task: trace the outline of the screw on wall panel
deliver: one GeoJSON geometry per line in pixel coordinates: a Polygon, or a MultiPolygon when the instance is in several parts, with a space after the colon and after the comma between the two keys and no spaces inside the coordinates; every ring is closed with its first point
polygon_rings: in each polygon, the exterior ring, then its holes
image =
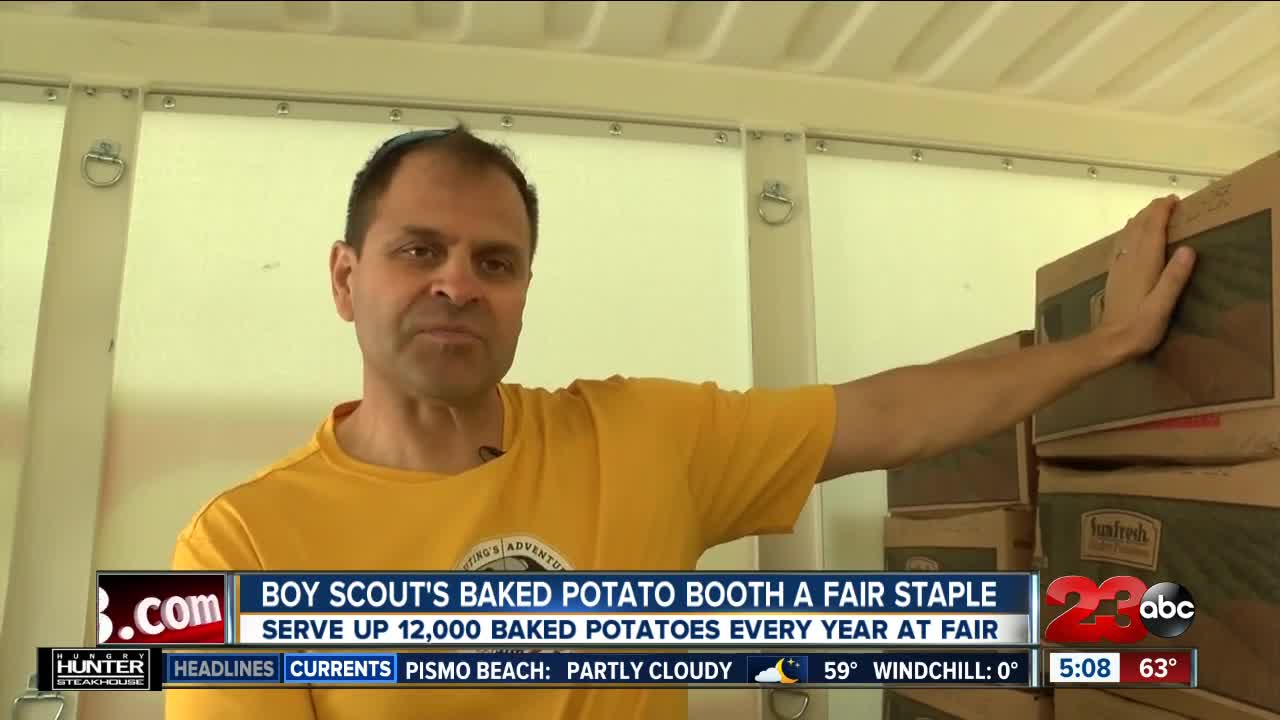
{"type": "Polygon", "coordinates": [[[132,89],[126,88],[121,90],[121,97],[126,100],[131,99],[133,95],[132,89]]]}
{"type": "Polygon", "coordinates": [[[824,140],[819,140],[815,145],[815,150],[818,152],[823,153],[827,152],[828,148],[828,143],[824,140]]]}
{"type": "Polygon", "coordinates": [[[916,149],[911,152],[912,161],[919,162],[923,160],[923,153],[920,149],[916,149]]]}
{"type": "Polygon", "coordinates": [[[1002,161],[1002,165],[1005,170],[1012,170],[1014,165],[1013,161],[1007,158],[1002,161]]]}
{"type": "Polygon", "coordinates": [[[793,137],[792,133],[784,133],[783,137],[784,141],[789,143],[793,141],[794,137],[793,137]]]}
{"type": "Polygon", "coordinates": [[[397,122],[401,121],[402,117],[402,111],[399,109],[392,109],[389,113],[389,120],[392,122],[397,122]]]}
{"type": "Polygon", "coordinates": [[[750,138],[755,141],[760,141],[763,137],[763,132],[756,130],[750,131],[750,138]]]}
{"type": "Polygon", "coordinates": [[[276,106],[276,114],[280,116],[284,116],[288,115],[290,111],[290,107],[288,103],[282,102],[276,106]]]}
{"type": "Polygon", "coordinates": [[[163,100],[163,107],[166,109],[174,109],[176,106],[176,100],[171,96],[166,96],[163,100]]]}
{"type": "Polygon", "coordinates": [[[715,133],[714,139],[715,143],[720,145],[726,144],[728,139],[726,133],[722,131],[715,133]]]}
{"type": "Polygon", "coordinates": [[[85,87],[84,90],[85,94],[91,97],[96,96],[97,92],[97,89],[93,87],[85,87]]]}
{"type": "Polygon", "coordinates": [[[45,94],[46,100],[52,102],[58,100],[58,93],[56,89],[50,88],[45,90],[45,94]]]}
{"type": "Polygon", "coordinates": [[[1096,167],[1089,167],[1087,171],[1089,177],[1094,178],[1098,178],[1098,171],[1096,167]]]}
{"type": "Polygon", "coordinates": [[[514,122],[512,116],[508,115],[503,115],[500,121],[500,125],[505,129],[508,129],[512,127],[514,122]]]}
{"type": "Polygon", "coordinates": [[[1177,175],[1170,175],[1169,177],[1170,185],[1177,186],[1179,182],[1179,179],[1177,175]]]}
{"type": "Polygon", "coordinates": [[[622,134],[622,126],[618,123],[612,123],[610,126],[609,131],[611,135],[618,136],[622,134]]]}

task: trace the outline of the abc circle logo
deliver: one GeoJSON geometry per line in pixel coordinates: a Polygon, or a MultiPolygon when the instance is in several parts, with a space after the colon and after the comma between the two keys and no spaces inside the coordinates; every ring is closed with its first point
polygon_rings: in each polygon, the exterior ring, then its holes
{"type": "Polygon", "coordinates": [[[1179,637],[1191,627],[1196,613],[1195,602],[1189,590],[1173,582],[1159,582],[1148,588],[1140,579],[1130,576],[1115,576],[1097,586],[1092,579],[1080,576],[1069,576],[1055,579],[1045,593],[1045,603],[1051,607],[1066,606],[1066,610],[1052,621],[1045,631],[1044,641],[1060,643],[1086,643],[1109,642],[1122,644],[1139,642],[1150,635],[1168,639],[1179,637]],[[1101,602],[1115,600],[1116,615],[1095,614],[1101,602]],[[1073,605],[1068,601],[1071,594],[1079,597],[1073,605]],[[1127,621],[1121,625],[1117,618],[1123,618],[1127,621]]]}
{"type": "Polygon", "coordinates": [[[1162,582],[1152,586],[1143,594],[1139,612],[1143,624],[1151,634],[1166,639],[1179,637],[1189,629],[1194,619],[1196,611],[1194,601],[1189,591],[1176,583],[1162,582]]]}

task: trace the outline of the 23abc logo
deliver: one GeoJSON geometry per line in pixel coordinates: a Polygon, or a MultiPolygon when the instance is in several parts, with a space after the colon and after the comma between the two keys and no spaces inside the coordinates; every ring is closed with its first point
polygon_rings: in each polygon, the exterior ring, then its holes
{"type": "Polygon", "coordinates": [[[1176,583],[1160,582],[1148,588],[1138,577],[1116,575],[1097,586],[1092,579],[1081,576],[1068,576],[1055,579],[1046,590],[1045,601],[1048,606],[1068,606],[1067,610],[1051,622],[1045,631],[1044,641],[1056,643],[1087,643],[1110,642],[1120,644],[1137,643],[1151,634],[1165,639],[1179,637],[1189,629],[1195,617],[1196,607],[1190,592],[1176,583]],[[1116,614],[1112,616],[1099,614],[1090,622],[1084,622],[1097,611],[1100,601],[1116,600],[1116,614]],[[1075,605],[1069,605],[1068,598],[1073,593],[1080,597],[1075,605]],[[1122,625],[1117,622],[1118,617],[1126,617],[1127,623],[1122,625]]]}

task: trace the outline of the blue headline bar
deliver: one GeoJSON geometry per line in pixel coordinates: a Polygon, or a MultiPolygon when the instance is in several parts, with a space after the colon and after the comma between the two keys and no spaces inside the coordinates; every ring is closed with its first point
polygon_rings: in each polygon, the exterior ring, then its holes
{"type": "Polygon", "coordinates": [[[420,686],[516,685],[533,686],[614,686],[637,685],[702,686],[893,686],[898,685],[1031,687],[1033,664],[1031,650],[1008,652],[925,652],[764,655],[757,654],[549,653],[243,653],[232,655],[174,652],[165,654],[165,686],[362,685],[420,686]]]}
{"type": "Polygon", "coordinates": [[[239,613],[475,613],[479,612],[544,613],[668,612],[677,613],[743,612],[974,613],[1029,614],[1034,609],[1031,573],[796,573],[792,574],[704,573],[662,574],[579,573],[293,574],[253,574],[237,574],[239,613]]]}

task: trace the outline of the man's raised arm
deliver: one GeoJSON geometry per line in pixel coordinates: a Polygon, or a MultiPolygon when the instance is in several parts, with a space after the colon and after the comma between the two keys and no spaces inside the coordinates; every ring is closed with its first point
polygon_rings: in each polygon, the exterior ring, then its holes
{"type": "Polygon", "coordinates": [[[822,481],[865,470],[891,468],[966,446],[1026,419],[1089,377],[1153,350],[1164,337],[1173,310],[1191,274],[1195,257],[1190,248],[1182,248],[1166,263],[1167,223],[1178,198],[1172,196],[1155,200],[1130,221],[1117,237],[1116,255],[1107,279],[1103,320],[1092,333],[1065,341],[1032,347],[996,357],[954,360],[894,369],[836,386],[837,420],[834,438],[821,474],[822,481]]]}

